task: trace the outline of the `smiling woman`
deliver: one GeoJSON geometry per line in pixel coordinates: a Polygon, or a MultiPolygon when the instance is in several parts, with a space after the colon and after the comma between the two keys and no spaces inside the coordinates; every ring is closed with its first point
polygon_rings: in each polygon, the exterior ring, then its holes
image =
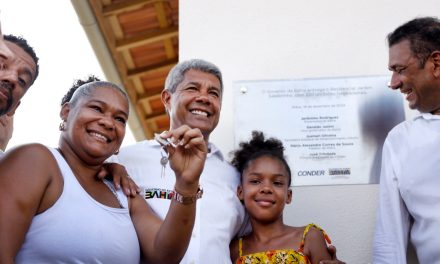
{"type": "MultiPolygon", "coordinates": [[[[168,214],[163,221],[155,214],[140,195],[128,197],[106,180],[97,179],[96,175],[101,171],[105,161],[119,149],[124,137],[129,109],[127,95],[116,85],[110,82],[98,81],[92,77],[85,81],[76,83],[64,98],[60,116],[63,120],[59,128],[61,132],[58,148],[51,148],[38,144],[27,144],[8,151],[0,161],[0,200],[6,202],[0,204],[0,233],[1,263],[56,263],[60,262],[101,263],[139,263],[141,254],[150,263],[179,263],[188,245],[195,219],[196,201],[186,202],[175,198],[170,205],[168,214]],[[175,230],[174,226],[179,226],[179,231],[175,230]],[[81,234],[80,241],[77,234],[81,234]]],[[[170,164],[176,175],[176,186],[182,194],[195,193],[207,154],[207,149],[200,131],[187,127],[174,131],[170,131],[170,136],[181,136],[188,141],[168,150],[170,164]]]]}
{"type": "Polygon", "coordinates": [[[65,144],[67,149],[73,151],[84,159],[94,163],[101,164],[105,160],[100,160],[95,158],[109,152],[112,154],[117,153],[124,137],[126,124],[129,112],[127,95],[117,86],[111,83],[99,81],[93,76],[86,81],[77,81],[74,86],[70,89],[67,95],[63,97],[62,103],[63,103],[60,115],[63,121],[61,126],[62,132],[60,143],[60,147],[65,144]],[[112,101],[112,104],[107,103],[112,101]]]}

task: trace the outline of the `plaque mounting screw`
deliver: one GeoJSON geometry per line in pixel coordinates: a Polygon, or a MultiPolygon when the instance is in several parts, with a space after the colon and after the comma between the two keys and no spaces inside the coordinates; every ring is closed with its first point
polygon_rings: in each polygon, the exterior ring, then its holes
{"type": "Polygon", "coordinates": [[[240,88],[241,95],[242,94],[246,94],[247,92],[247,87],[243,86],[240,88]]]}

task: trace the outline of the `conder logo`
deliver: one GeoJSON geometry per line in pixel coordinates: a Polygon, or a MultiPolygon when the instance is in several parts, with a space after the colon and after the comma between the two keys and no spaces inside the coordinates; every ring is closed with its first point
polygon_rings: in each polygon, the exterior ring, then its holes
{"type": "Polygon", "coordinates": [[[297,175],[300,176],[324,176],[325,174],[325,170],[304,170],[302,171],[298,171],[297,175]]]}

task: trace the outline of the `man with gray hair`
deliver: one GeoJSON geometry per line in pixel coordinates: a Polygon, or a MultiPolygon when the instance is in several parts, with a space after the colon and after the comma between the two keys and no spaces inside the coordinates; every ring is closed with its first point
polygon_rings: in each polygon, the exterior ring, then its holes
{"type": "MultiPolygon", "coordinates": [[[[200,179],[200,184],[204,191],[203,198],[197,202],[197,210],[195,224],[189,247],[181,263],[230,263],[229,248],[229,243],[239,230],[244,220],[245,215],[243,207],[236,195],[236,188],[240,179],[237,171],[226,161],[218,148],[209,141],[209,136],[218,124],[220,113],[223,88],[221,72],[216,66],[206,61],[194,59],[177,64],[170,72],[166,80],[164,89],[161,95],[163,103],[170,118],[170,130],[185,125],[201,130],[209,150],[204,169],[200,179]]],[[[161,163],[161,159],[166,155],[157,141],[149,140],[122,148],[117,156],[118,162],[126,167],[129,174],[141,188],[141,193],[154,211],[163,219],[168,210],[175,183],[175,177],[169,165],[161,163]]]]}
{"type": "Polygon", "coordinates": [[[380,184],[380,201],[377,217],[373,255],[373,263],[383,263],[402,264],[407,262],[407,249],[409,236],[417,254],[420,264],[440,263],[440,176],[440,157],[439,153],[440,145],[440,22],[437,18],[429,17],[423,17],[414,19],[400,26],[388,35],[389,51],[389,68],[392,73],[389,87],[403,93],[411,109],[416,109],[422,114],[398,125],[390,131],[383,146],[382,165],[380,184]]]}
{"type": "MultiPolygon", "coordinates": [[[[161,95],[162,101],[170,118],[170,129],[175,129],[185,125],[194,128],[200,129],[206,142],[209,151],[202,174],[199,181],[204,190],[203,197],[197,203],[196,219],[190,243],[186,253],[181,263],[209,263],[218,264],[231,263],[229,251],[229,244],[232,239],[242,229],[245,218],[244,208],[236,194],[240,179],[238,172],[225,160],[223,155],[220,151],[209,139],[210,134],[216,127],[219,121],[223,91],[222,75],[218,67],[211,63],[203,60],[194,59],[179,63],[170,71],[165,82],[165,87],[161,95]]],[[[167,213],[174,189],[175,177],[166,160],[166,153],[162,151],[161,145],[155,139],[138,143],[134,145],[122,148],[116,158],[118,162],[126,167],[128,173],[141,188],[141,193],[151,207],[162,219],[167,213]]],[[[188,194],[187,201],[192,202],[199,197],[195,194],[188,194]]],[[[322,263],[343,263],[336,260],[322,263]]],[[[174,144],[182,139],[175,139],[174,144]]]]}

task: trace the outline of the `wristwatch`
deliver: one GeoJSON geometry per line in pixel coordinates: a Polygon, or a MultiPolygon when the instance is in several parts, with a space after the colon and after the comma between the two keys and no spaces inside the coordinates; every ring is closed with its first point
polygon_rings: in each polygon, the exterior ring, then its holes
{"type": "Polygon", "coordinates": [[[177,201],[182,204],[191,204],[195,202],[196,200],[201,198],[203,194],[203,190],[202,187],[199,186],[197,191],[195,195],[193,196],[185,196],[176,191],[176,189],[174,189],[173,194],[173,199],[177,201]]]}

